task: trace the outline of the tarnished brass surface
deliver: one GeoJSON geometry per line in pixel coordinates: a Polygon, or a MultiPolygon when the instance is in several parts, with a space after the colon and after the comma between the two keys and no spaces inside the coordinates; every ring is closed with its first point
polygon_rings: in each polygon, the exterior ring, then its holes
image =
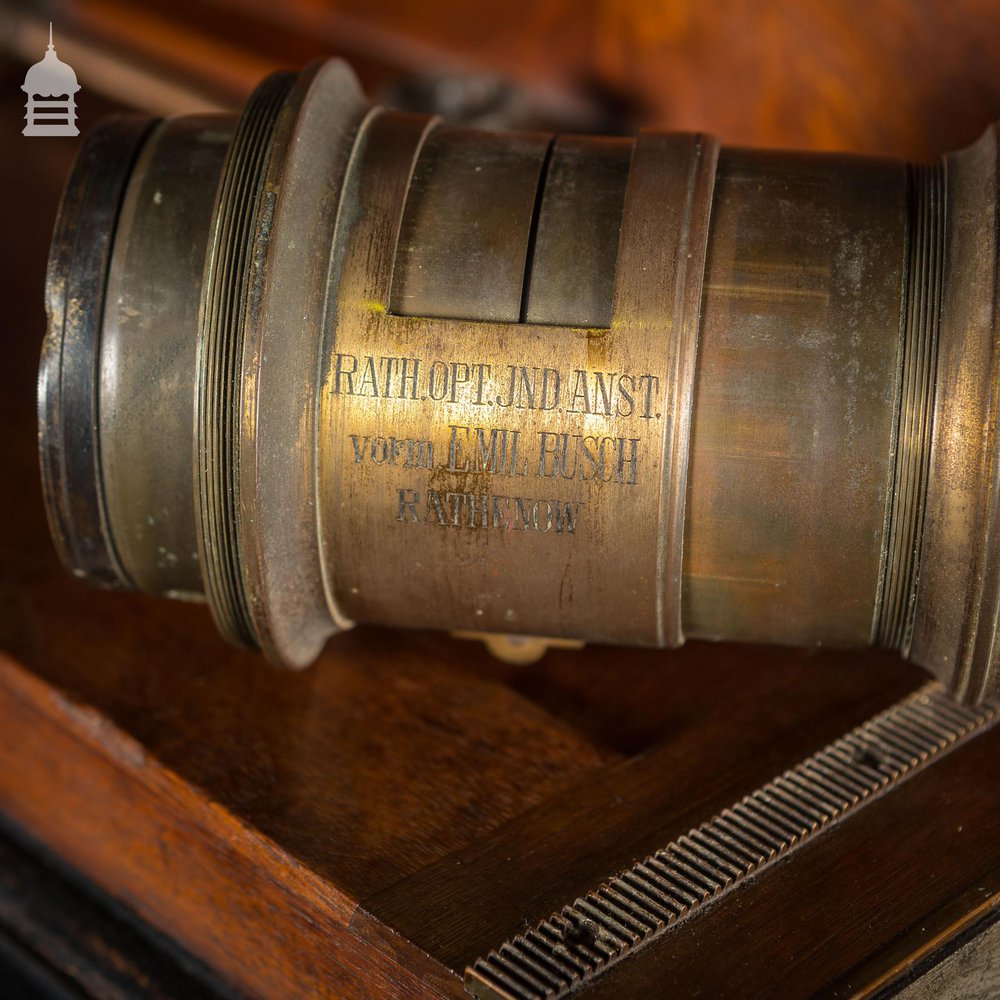
{"type": "Polygon", "coordinates": [[[897,162],[726,150],[720,160],[713,206],[699,351],[686,528],[685,628],[691,634],[804,644],[866,645],[874,641],[885,563],[887,500],[892,492],[906,247],[907,179],[905,166],[897,162]]]}
{"type": "Polygon", "coordinates": [[[64,563],[78,575],[161,593],[206,596],[222,632],[290,666],[310,663],[329,635],[358,621],[656,646],[676,645],[688,637],[897,648],[973,700],[998,693],[995,638],[1000,592],[996,531],[997,132],[933,167],[857,157],[721,149],[711,137],[652,132],[621,139],[478,131],[368,105],[344,64],[330,62],[264,82],[241,116],[99,126],[88,139],[71,182],[53,248],[39,409],[43,471],[51,523],[64,563]],[[90,227],[112,248],[83,267],[81,234],[90,227]],[[92,414],[89,436],[65,414],[92,414]]]}
{"type": "Polygon", "coordinates": [[[101,330],[99,373],[100,466],[107,504],[109,527],[128,577],[138,589],[180,595],[202,591],[195,536],[196,498],[191,487],[191,450],[177,444],[193,440],[195,384],[190,375],[197,362],[197,340],[189,332],[197,328],[202,270],[215,192],[211,185],[190,185],[189,176],[219,177],[232,129],[209,117],[189,117],[160,122],[152,131],[136,161],[120,208],[109,271],[101,330]]]}

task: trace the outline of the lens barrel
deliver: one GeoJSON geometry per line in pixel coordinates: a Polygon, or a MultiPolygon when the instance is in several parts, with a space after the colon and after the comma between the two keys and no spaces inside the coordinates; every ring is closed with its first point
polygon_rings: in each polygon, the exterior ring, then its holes
{"type": "Polygon", "coordinates": [[[663,647],[691,638],[897,649],[972,702],[999,695],[996,634],[1000,605],[998,406],[998,143],[994,126],[973,146],[929,166],[868,157],[729,149],[707,136],[650,131],[628,138],[478,131],[369,104],[347,66],[335,60],[264,80],[240,115],[107,119],[88,135],[65,191],[51,253],[39,398],[41,466],[52,535],[68,570],[99,585],[207,600],[222,634],[291,667],[310,664],[333,632],[365,622],[663,647]]]}

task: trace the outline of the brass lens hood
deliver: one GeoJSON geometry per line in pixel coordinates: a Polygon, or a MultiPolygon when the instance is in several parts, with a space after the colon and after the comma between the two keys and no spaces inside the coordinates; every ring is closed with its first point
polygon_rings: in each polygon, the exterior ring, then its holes
{"type": "Polygon", "coordinates": [[[705,136],[650,131],[628,138],[477,131],[369,104],[347,65],[335,60],[263,81],[240,116],[111,119],[88,135],[65,193],[51,253],[39,401],[41,466],[52,533],[67,569],[98,584],[206,600],[223,635],[291,667],[312,663],[329,635],[358,621],[664,647],[691,637],[900,650],[971,701],[998,696],[1000,577],[998,451],[998,152],[995,126],[975,145],[929,166],[854,156],[730,149],[705,136]]]}

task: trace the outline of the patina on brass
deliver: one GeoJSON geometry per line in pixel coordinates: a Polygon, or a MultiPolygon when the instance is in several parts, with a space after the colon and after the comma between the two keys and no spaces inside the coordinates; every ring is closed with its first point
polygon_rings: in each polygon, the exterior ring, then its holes
{"type": "Polygon", "coordinates": [[[361,622],[671,647],[689,637],[898,649],[973,701],[1000,693],[995,644],[1000,598],[997,469],[997,131],[931,167],[858,157],[726,149],[707,136],[644,132],[634,139],[477,131],[369,105],[345,64],[333,61],[264,81],[240,117],[108,120],[89,136],[67,188],[52,251],[39,403],[43,477],[53,534],[67,568],[98,583],[207,599],[222,633],[292,667],[311,663],[330,634],[361,622]]]}

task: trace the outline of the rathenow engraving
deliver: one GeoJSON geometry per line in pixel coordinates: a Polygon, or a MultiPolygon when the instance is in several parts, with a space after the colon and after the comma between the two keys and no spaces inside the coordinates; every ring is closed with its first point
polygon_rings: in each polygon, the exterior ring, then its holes
{"type": "Polygon", "coordinates": [[[575,534],[581,511],[587,504],[583,501],[553,500],[471,493],[443,492],[428,488],[423,495],[417,489],[399,488],[398,493],[398,507],[395,520],[405,523],[429,523],[447,527],[490,528],[506,531],[525,531],[575,534]]]}
{"type": "MultiPolygon", "coordinates": [[[[429,483],[394,485],[390,513],[397,524],[423,524],[470,529],[498,529],[505,532],[576,534],[588,501],[561,496],[562,490],[545,489],[560,483],[597,483],[620,487],[636,486],[642,472],[642,438],[618,434],[576,433],[558,429],[446,423],[434,439],[395,434],[348,434],[351,464],[428,471],[429,483]],[[492,479],[536,481],[518,490],[486,487],[492,479]],[[435,472],[451,476],[444,489],[435,472]]],[[[331,390],[336,395],[417,402],[436,406],[497,407],[501,410],[570,414],[614,420],[659,420],[660,379],[655,375],[516,365],[495,366],[487,363],[337,353],[335,357],[331,390]]]]}

